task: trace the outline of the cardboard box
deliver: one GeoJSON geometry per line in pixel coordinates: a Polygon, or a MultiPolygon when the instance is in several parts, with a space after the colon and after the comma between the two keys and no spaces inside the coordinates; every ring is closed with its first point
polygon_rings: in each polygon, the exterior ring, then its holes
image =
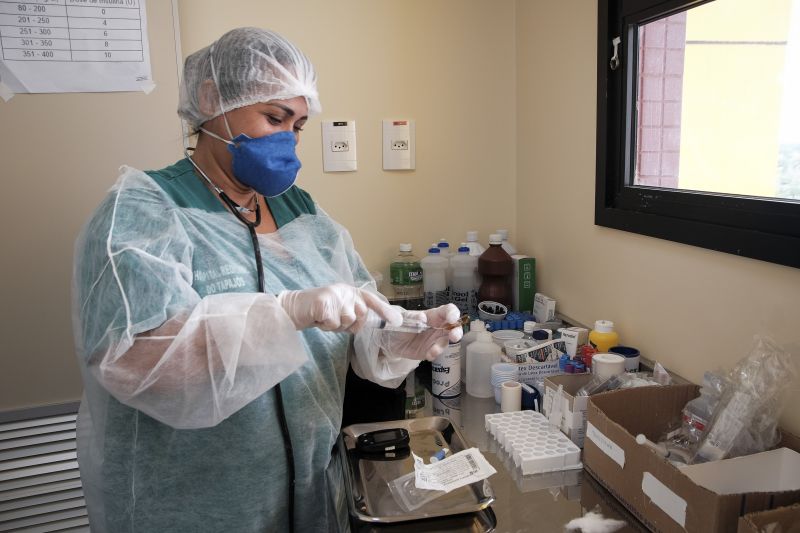
{"type": "Polygon", "coordinates": [[[543,410],[546,417],[550,414],[559,385],[563,386],[562,395],[561,421],[560,429],[569,439],[579,447],[583,449],[586,426],[586,413],[589,396],[575,396],[579,389],[592,380],[592,374],[585,374],[564,374],[547,377],[544,382],[545,391],[543,402],[543,410]]]}
{"type": "MultiPolygon", "coordinates": [[[[695,385],[675,385],[662,387],[647,387],[609,392],[590,397],[587,412],[587,425],[584,449],[584,465],[587,471],[599,481],[635,516],[654,532],[682,532],[725,533],[736,531],[740,517],[748,513],[766,510],[800,502],[800,490],[775,492],[752,492],[721,495],[699,485],[648,447],[635,443],[635,436],[640,433],[656,442],[671,423],[677,420],[685,403],[697,396],[699,388],[695,385]]],[[[800,450],[800,440],[791,435],[785,435],[781,444],[796,451],[800,450]]],[[[724,462],[716,462],[719,469],[725,469],[724,462]]]]}
{"type": "Polygon", "coordinates": [[[513,295],[513,310],[533,314],[534,297],[536,292],[535,271],[535,258],[520,254],[511,256],[514,262],[513,295]]]}
{"type": "Polygon", "coordinates": [[[800,533],[800,505],[793,505],[788,507],[748,514],[739,519],[738,529],[738,533],[775,533],[779,532],[784,533],[800,533]]]}

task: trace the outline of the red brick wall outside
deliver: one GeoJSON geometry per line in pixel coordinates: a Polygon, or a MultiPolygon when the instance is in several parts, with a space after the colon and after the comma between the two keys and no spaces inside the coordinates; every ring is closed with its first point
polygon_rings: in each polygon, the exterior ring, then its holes
{"type": "Polygon", "coordinates": [[[639,62],[638,67],[636,169],[634,185],[678,188],[680,150],[681,106],[686,26],[686,11],[642,26],[639,31],[639,62]]]}

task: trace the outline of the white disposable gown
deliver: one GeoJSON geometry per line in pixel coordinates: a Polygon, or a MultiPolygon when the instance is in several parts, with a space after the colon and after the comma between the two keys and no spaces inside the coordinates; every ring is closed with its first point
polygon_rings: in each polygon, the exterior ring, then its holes
{"type": "Polygon", "coordinates": [[[77,242],[73,294],[75,337],[86,389],[78,421],[78,455],[92,532],[234,532],[286,531],[289,484],[283,441],[276,412],[274,386],[280,382],[293,446],[296,474],[294,526],[296,531],[334,531],[347,528],[342,481],[330,455],[340,427],[346,370],[350,359],[362,377],[396,387],[419,362],[380,354],[367,334],[332,333],[313,328],[298,332],[273,295],[283,290],[312,288],[340,282],[375,290],[374,283],[353,247],[349,233],[314,206],[307,194],[296,188],[269,202],[279,227],[276,233],[259,235],[267,293],[258,293],[254,256],[248,231],[195,176],[187,159],[172,166],[151,175],[124,166],[117,182],[87,224],[77,242]]]}

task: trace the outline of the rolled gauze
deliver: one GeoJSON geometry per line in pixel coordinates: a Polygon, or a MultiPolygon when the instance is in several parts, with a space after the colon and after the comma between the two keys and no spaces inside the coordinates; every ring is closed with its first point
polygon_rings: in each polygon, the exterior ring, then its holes
{"type": "Polygon", "coordinates": [[[592,356],[591,362],[594,374],[601,378],[607,379],[617,375],[622,374],[625,370],[625,358],[619,355],[610,353],[600,353],[592,356]]]}

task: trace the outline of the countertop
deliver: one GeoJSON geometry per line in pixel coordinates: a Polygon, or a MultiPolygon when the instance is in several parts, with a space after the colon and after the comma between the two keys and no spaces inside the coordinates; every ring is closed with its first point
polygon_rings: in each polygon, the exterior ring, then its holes
{"type": "MultiPolygon", "coordinates": [[[[493,531],[506,533],[545,532],[564,532],[564,527],[570,520],[580,517],[599,506],[604,517],[620,519],[626,522],[627,526],[616,531],[627,532],[648,530],[630,514],[583,469],[552,473],[522,476],[506,453],[500,449],[492,436],[485,430],[484,419],[486,414],[499,412],[499,405],[495,403],[494,398],[476,398],[463,393],[459,398],[442,401],[432,396],[428,388],[425,392],[425,404],[416,416],[445,416],[459,428],[465,438],[481,451],[497,472],[489,478],[496,499],[491,508],[496,518],[497,526],[493,531]]],[[[412,531],[416,533],[431,531],[467,531],[472,532],[489,531],[476,521],[430,524],[420,521],[381,527],[374,524],[364,528],[356,527],[355,531],[412,531]]],[[[426,383],[425,368],[421,367],[417,372],[419,380],[426,383]]]]}

